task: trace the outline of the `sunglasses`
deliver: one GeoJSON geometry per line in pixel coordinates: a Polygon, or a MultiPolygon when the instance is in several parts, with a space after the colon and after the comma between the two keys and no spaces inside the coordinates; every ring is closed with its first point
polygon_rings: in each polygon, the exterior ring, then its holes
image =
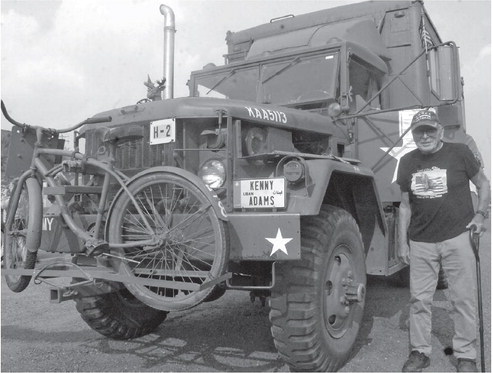
{"type": "Polygon", "coordinates": [[[437,128],[423,127],[419,127],[412,131],[413,135],[414,136],[418,137],[422,137],[426,134],[429,137],[436,137],[438,133],[438,129],[437,128]]]}

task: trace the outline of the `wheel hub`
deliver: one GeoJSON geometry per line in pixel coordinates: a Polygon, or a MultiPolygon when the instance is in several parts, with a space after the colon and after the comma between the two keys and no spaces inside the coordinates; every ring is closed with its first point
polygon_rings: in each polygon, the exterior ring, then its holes
{"type": "Polygon", "coordinates": [[[156,232],[152,237],[152,244],[145,246],[143,250],[149,251],[163,249],[165,248],[166,244],[174,244],[181,243],[185,240],[185,236],[184,231],[178,228],[171,229],[165,228],[167,229],[162,229],[156,232]]]}
{"type": "Polygon", "coordinates": [[[328,332],[335,338],[339,338],[343,336],[351,323],[353,304],[364,301],[365,295],[365,284],[357,282],[354,276],[354,270],[353,265],[346,247],[342,246],[336,252],[329,264],[326,276],[325,288],[324,311],[325,325],[328,332]]]}

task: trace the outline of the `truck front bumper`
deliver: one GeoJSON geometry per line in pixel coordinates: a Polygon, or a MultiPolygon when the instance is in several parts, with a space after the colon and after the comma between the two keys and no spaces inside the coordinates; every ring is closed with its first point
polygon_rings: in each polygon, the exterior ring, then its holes
{"type": "Polygon", "coordinates": [[[228,215],[229,230],[230,238],[230,260],[251,260],[272,261],[299,260],[301,256],[300,227],[300,214],[274,213],[242,213],[228,215]]]}

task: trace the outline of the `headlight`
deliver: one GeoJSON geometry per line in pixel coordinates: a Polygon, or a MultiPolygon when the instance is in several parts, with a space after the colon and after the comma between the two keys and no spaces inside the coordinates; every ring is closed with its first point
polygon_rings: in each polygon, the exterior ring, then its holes
{"type": "Polygon", "coordinates": [[[334,102],[330,104],[328,108],[328,113],[332,118],[336,118],[337,117],[342,113],[342,109],[340,104],[336,102],[334,102]]]}
{"type": "Polygon", "coordinates": [[[295,159],[288,162],[283,166],[284,175],[289,183],[294,184],[304,180],[305,178],[305,166],[300,161],[295,159]]]}
{"type": "Polygon", "coordinates": [[[201,166],[198,174],[207,186],[215,190],[223,186],[226,178],[226,174],[225,167],[221,160],[215,159],[210,159],[201,166]]]}

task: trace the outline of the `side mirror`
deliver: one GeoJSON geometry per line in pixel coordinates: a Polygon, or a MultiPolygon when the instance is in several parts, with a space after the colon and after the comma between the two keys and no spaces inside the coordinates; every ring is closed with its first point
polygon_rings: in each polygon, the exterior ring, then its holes
{"type": "Polygon", "coordinates": [[[441,45],[429,51],[429,81],[432,94],[440,101],[450,103],[458,100],[461,95],[461,88],[460,69],[458,52],[458,48],[452,41],[441,45]]]}

